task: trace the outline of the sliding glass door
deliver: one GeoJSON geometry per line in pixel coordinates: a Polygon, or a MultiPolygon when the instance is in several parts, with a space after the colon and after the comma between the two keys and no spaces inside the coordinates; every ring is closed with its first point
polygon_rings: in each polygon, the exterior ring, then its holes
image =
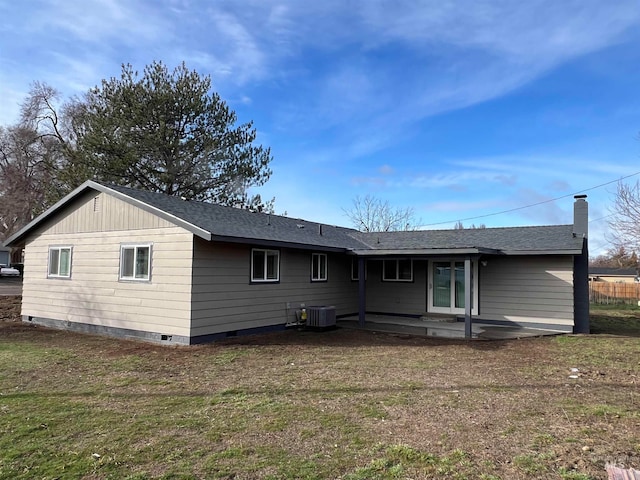
{"type": "MultiPolygon", "coordinates": [[[[429,311],[437,313],[465,313],[465,265],[464,261],[453,261],[436,261],[430,262],[429,279],[429,311]]],[[[473,262],[471,262],[474,299],[473,306],[474,314],[477,307],[477,265],[473,262]]]]}

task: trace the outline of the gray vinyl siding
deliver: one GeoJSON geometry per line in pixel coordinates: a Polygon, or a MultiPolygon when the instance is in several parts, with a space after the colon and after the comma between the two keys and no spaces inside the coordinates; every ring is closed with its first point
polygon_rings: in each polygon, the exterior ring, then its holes
{"type": "Polygon", "coordinates": [[[487,257],[486,266],[480,266],[480,300],[480,319],[517,322],[522,324],[531,323],[543,323],[551,325],[566,326],[573,325],[574,308],[573,297],[573,258],[569,256],[524,256],[520,257],[487,257]]]}
{"type": "Polygon", "coordinates": [[[337,315],[355,313],[358,307],[357,282],[350,281],[350,259],[343,255],[328,253],[328,282],[311,282],[311,251],[280,249],[280,281],[276,283],[250,283],[251,246],[206,242],[196,237],[194,244],[192,311],[192,336],[203,335],[283,324],[294,319],[294,313],[301,303],[307,305],[335,306],[337,315]]]}
{"type": "Polygon", "coordinates": [[[93,196],[82,198],[38,230],[26,243],[22,311],[23,317],[39,318],[171,335],[189,335],[190,317],[192,234],[161,219],[152,219],[148,213],[112,197],[100,195],[104,200],[94,212],[93,196]],[[124,243],[152,243],[151,282],[128,282],[119,280],[120,246],[124,243]],[[47,278],[47,270],[49,246],[72,246],[71,278],[47,278]]]}
{"type": "Polygon", "coordinates": [[[413,282],[382,281],[382,260],[368,260],[367,265],[366,298],[366,311],[395,314],[416,315],[424,314],[426,310],[427,280],[427,262],[423,260],[413,260],[413,282]]]}

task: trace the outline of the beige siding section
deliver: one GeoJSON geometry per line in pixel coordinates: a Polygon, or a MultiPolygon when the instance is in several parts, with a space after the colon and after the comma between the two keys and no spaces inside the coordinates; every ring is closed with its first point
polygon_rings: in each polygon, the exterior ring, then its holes
{"type": "Polygon", "coordinates": [[[155,215],[116,198],[108,194],[93,192],[93,194],[84,194],[73,203],[73,207],[57,215],[55,219],[49,221],[42,233],[60,234],[118,231],[163,228],[169,228],[175,226],[169,222],[155,215]]]}
{"type": "Polygon", "coordinates": [[[424,314],[426,310],[427,292],[427,262],[423,260],[413,260],[413,282],[396,282],[382,281],[382,261],[376,260],[368,260],[367,265],[366,300],[366,311],[371,312],[416,315],[424,314]]]}
{"type": "Polygon", "coordinates": [[[573,258],[569,256],[560,256],[530,257],[487,258],[487,266],[480,266],[480,288],[479,293],[480,319],[511,321],[521,323],[544,323],[565,326],[573,325],[574,308],[573,299],[573,258]]]}
{"type": "Polygon", "coordinates": [[[195,237],[193,278],[192,331],[193,336],[283,324],[293,319],[298,304],[335,306],[337,315],[357,312],[357,282],[350,281],[350,259],[343,255],[328,253],[328,282],[310,282],[311,252],[284,249],[280,249],[280,283],[250,284],[251,246],[209,243],[195,237]]]}
{"type": "Polygon", "coordinates": [[[81,199],[74,209],[59,217],[60,223],[51,222],[37,235],[31,238],[25,247],[25,264],[22,315],[119,328],[123,328],[170,335],[189,335],[190,326],[191,264],[193,252],[193,234],[179,227],[169,226],[162,219],[150,219],[147,213],[106,195],[101,195],[100,210],[93,212],[93,197],[81,199]],[[151,282],[130,282],[118,281],[121,243],[152,243],[151,282]],[[72,245],[72,271],[70,279],[47,278],[48,248],[53,245],[72,245]],[[130,226],[130,230],[119,230],[124,225],[130,226]]]}

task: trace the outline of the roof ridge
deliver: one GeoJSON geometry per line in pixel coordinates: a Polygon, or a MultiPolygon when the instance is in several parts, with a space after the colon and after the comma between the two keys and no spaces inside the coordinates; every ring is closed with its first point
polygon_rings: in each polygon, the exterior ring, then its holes
{"type": "MultiPolygon", "coordinates": [[[[213,202],[209,202],[201,200],[195,200],[187,199],[166,193],[153,191],[140,188],[136,188],[108,183],[96,182],[106,187],[117,191],[121,190],[125,190],[133,192],[138,192],[170,198],[175,201],[179,201],[190,203],[195,203],[207,207],[219,208],[234,212],[246,212],[247,214],[266,215],[272,217],[281,218],[290,221],[304,222],[311,224],[327,226],[345,230],[349,232],[358,232],[356,229],[348,227],[302,218],[298,218],[270,212],[252,210],[247,208],[236,207],[213,202]]],[[[121,193],[126,193],[121,191],[121,193]]]]}

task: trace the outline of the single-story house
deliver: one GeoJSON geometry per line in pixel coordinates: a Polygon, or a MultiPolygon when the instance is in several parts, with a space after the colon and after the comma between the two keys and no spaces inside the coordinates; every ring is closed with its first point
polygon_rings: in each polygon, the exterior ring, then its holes
{"type": "Polygon", "coordinates": [[[588,258],[587,241],[588,207],[583,195],[575,199],[573,225],[370,233],[298,219],[182,199],[173,196],[87,181],[7,240],[5,245],[24,249],[24,271],[22,315],[24,321],[60,328],[179,344],[195,344],[229,336],[282,327],[297,320],[302,306],[331,306],[338,318],[355,316],[364,327],[368,313],[407,316],[446,315],[463,318],[469,335],[472,321],[549,328],[561,332],[588,332],[588,258]]]}
{"type": "Polygon", "coordinates": [[[640,275],[637,268],[618,268],[596,267],[589,267],[589,281],[616,283],[636,283],[640,281],[640,275]]]}

